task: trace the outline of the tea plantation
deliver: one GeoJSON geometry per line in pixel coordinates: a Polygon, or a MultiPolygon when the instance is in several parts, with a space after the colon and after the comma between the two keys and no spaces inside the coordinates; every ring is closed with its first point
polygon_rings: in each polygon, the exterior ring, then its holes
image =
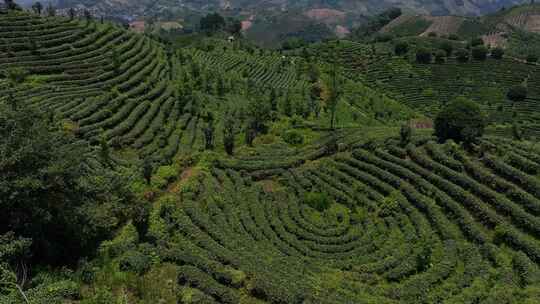
{"type": "Polygon", "coordinates": [[[233,40],[205,36],[185,45],[151,34],[138,34],[106,21],[55,16],[45,17],[26,12],[0,10],[0,208],[8,211],[0,217],[0,303],[276,303],[540,303],[540,145],[540,67],[512,57],[460,60],[452,55],[439,62],[419,63],[414,56],[422,44],[439,45],[433,37],[416,38],[408,54],[394,55],[395,41],[363,43],[344,40],[324,42],[286,53],[259,48],[238,37],[233,40]],[[435,138],[432,121],[455,100],[471,100],[485,115],[487,127],[473,141],[435,138]],[[526,97],[510,101],[508,91],[515,86],[526,86],[526,97]],[[75,209],[63,202],[80,202],[75,209]]]}

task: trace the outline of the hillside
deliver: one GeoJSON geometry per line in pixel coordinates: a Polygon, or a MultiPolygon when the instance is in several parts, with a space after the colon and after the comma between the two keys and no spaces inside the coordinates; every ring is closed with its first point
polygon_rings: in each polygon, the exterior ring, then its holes
{"type": "MultiPolygon", "coordinates": [[[[28,12],[0,11],[0,152],[7,157],[0,159],[0,208],[5,211],[0,227],[0,303],[142,303],[537,303],[540,298],[540,151],[539,66],[506,54],[499,59],[492,58],[459,60],[455,55],[444,56],[444,61],[417,62],[416,53],[423,48],[439,48],[442,42],[450,42],[456,51],[469,42],[419,34],[362,43],[344,40],[331,41],[282,52],[257,47],[242,38],[224,39],[219,34],[164,39],[152,34],[138,34],[106,21],[60,17],[42,17],[28,12]],[[434,119],[456,100],[464,99],[479,109],[488,126],[472,139],[450,140],[434,137],[434,119]],[[506,92],[520,83],[527,88],[527,97],[510,103],[506,92]],[[398,42],[407,42],[409,49],[404,54],[394,54],[398,42]],[[82,205],[70,214],[63,211],[78,201],[82,205]],[[49,134],[71,140],[66,144],[48,138],[49,134]],[[73,248],[65,245],[85,241],[85,245],[73,248]],[[49,158],[56,162],[43,169],[49,158]]],[[[468,21],[444,18],[455,31],[468,21]]]]}
{"type": "Polygon", "coordinates": [[[529,53],[539,53],[538,43],[540,32],[538,21],[540,17],[540,6],[536,4],[527,4],[504,9],[492,14],[488,14],[480,17],[446,16],[434,16],[405,13],[380,29],[380,33],[386,33],[398,36],[426,36],[430,35],[445,36],[454,35],[463,40],[481,37],[489,46],[507,48],[519,57],[524,57],[529,53]]]}
{"type": "MultiPolygon", "coordinates": [[[[97,16],[105,16],[109,18],[126,20],[130,22],[136,19],[157,19],[176,22],[180,20],[186,23],[188,27],[197,27],[197,15],[203,15],[209,12],[217,12],[257,25],[252,28],[246,29],[247,35],[264,46],[279,46],[282,41],[291,37],[305,36],[307,41],[320,40],[336,35],[342,37],[357,27],[365,23],[371,17],[388,9],[396,7],[401,9],[407,14],[433,16],[481,16],[493,13],[501,9],[528,2],[519,0],[473,1],[456,1],[452,0],[438,1],[353,1],[349,0],[331,1],[263,1],[259,0],[201,1],[186,0],[178,1],[163,0],[155,1],[138,0],[116,1],[88,0],[62,0],[57,3],[59,8],[66,9],[72,7],[89,9],[97,16]],[[311,34],[317,31],[317,35],[311,34]]],[[[431,22],[439,23],[439,18],[424,17],[431,22]]]]}

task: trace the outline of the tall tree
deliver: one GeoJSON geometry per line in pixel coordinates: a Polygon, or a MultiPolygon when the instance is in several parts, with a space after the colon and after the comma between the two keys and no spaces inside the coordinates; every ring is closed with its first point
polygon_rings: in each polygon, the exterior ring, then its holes
{"type": "Polygon", "coordinates": [[[46,15],[50,17],[52,17],[56,15],[56,10],[53,6],[51,2],[50,1],[46,9],[46,15]]]}
{"type": "Polygon", "coordinates": [[[76,13],[74,8],[72,6],[70,9],[69,7],[68,13],[70,20],[73,20],[75,17],[76,13]]]}
{"type": "Polygon", "coordinates": [[[42,5],[39,1],[37,2],[32,5],[32,9],[36,14],[41,15],[41,14],[43,7],[42,5]]]}
{"type": "Polygon", "coordinates": [[[225,118],[223,130],[223,135],[224,147],[227,154],[232,155],[233,155],[234,151],[235,134],[234,129],[234,120],[232,116],[232,115],[226,113],[225,118]]]}
{"type": "Polygon", "coordinates": [[[143,161],[143,165],[142,169],[143,177],[149,186],[151,179],[153,172],[153,166],[152,161],[149,157],[145,157],[143,161]]]}
{"type": "Polygon", "coordinates": [[[330,113],[330,127],[333,131],[335,129],[335,125],[336,115],[339,98],[337,74],[337,68],[335,63],[334,63],[330,74],[330,78],[327,82],[325,86],[325,90],[323,96],[323,100],[326,108],[330,113]]]}

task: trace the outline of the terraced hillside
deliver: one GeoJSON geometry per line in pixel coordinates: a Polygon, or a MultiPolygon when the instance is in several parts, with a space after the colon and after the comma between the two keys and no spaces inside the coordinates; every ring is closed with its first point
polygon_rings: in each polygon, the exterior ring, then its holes
{"type": "Polygon", "coordinates": [[[493,138],[484,140],[484,155],[480,157],[465,152],[454,144],[440,145],[424,139],[402,149],[392,141],[374,146],[349,146],[350,150],[300,165],[281,167],[265,176],[258,171],[277,161],[262,158],[259,166],[232,167],[223,163],[210,167],[196,167],[190,184],[184,186],[180,197],[171,194],[161,199],[153,213],[150,234],[163,243],[162,258],[177,265],[180,298],[186,303],[485,303],[502,301],[506,303],[534,303],[540,296],[538,290],[540,247],[537,230],[540,199],[538,176],[540,165],[537,148],[493,138]],[[327,192],[333,204],[321,212],[305,202],[306,193],[327,192]]]}
{"type": "Polygon", "coordinates": [[[540,70],[537,65],[525,63],[511,58],[461,61],[451,57],[440,63],[424,64],[416,63],[413,50],[407,58],[392,55],[392,45],[397,43],[381,44],[376,47],[369,47],[361,43],[341,41],[339,45],[333,44],[324,45],[318,49],[318,53],[321,57],[333,60],[336,51],[339,55],[339,62],[343,65],[348,76],[354,79],[358,79],[374,88],[383,88],[395,99],[404,103],[413,109],[419,110],[433,117],[441,108],[445,104],[459,96],[466,96],[478,102],[489,116],[491,122],[495,124],[509,124],[513,122],[518,122],[527,126],[533,134],[538,135],[540,117],[538,113],[540,109],[540,70]],[[521,102],[513,102],[507,99],[506,93],[511,87],[525,83],[528,89],[527,99],[521,102]]]}
{"type": "Polygon", "coordinates": [[[175,103],[173,90],[169,84],[173,74],[171,65],[161,45],[143,36],[133,34],[111,24],[100,24],[96,22],[84,22],[58,18],[51,20],[26,14],[12,14],[0,17],[0,70],[18,74],[28,74],[29,80],[19,85],[15,85],[6,78],[2,80],[1,92],[4,97],[20,102],[30,102],[36,106],[73,123],[76,132],[86,139],[96,140],[101,133],[109,140],[115,138],[130,141],[141,140],[149,124],[156,118],[169,117],[169,111],[175,103]]]}
{"type": "Polygon", "coordinates": [[[507,8],[491,14],[484,15],[480,17],[440,16],[434,16],[408,13],[402,15],[385,26],[380,31],[381,33],[390,34],[400,37],[413,36],[422,36],[435,35],[445,37],[453,36],[455,40],[465,41],[480,37],[484,40],[485,44],[494,47],[504,47],[513,57],[525,58],[530,54],[537,54],[540,50],[540,20],[540,8],[538,4],[531,3],[507,8]]]}
{"type": "MultiPolygon", "coordinates": [[[[122,155],[136,155],[139,159],[150,158],[159,163],[169,163],[175,156],[205,150],[205,130],[212,129],[214,146],[222,148],[224,124],[232,116],[238,118],[233,132],[239,139],[249,119],[245,114],[251,104],[267,99],[271,110],[287,116],[299,115],[307,118],[321,107],[319,100],[312,100],[310,91],[314,80],[309,80],[308,69],[310,64],[300,57],[280,55],[276,52],[242,47],[239,42],[227,42],[217,39],[207,39],[199,45],[176,49],[151,37],[126,31],[113,24],[94,21],[71,20],[63,17],[45,18],[25,13],[11,12],[0,16],[0,68],[3,72],[0,90],[4,99],[16,102],[29,102],[64,122],[67,128],[81,138],[94,143],[105,141],[122,155]],[[302,102],[290,104],[290,99],[301,96],[302,102]]],[[[360,123],[372,123],[404,117],[413,113],[396,102],[386,99],[379,105],[368,109],[360,108],[365,101],[350,95],[351,102],[341,104],[339,111],[355,117],[369,117],[360,123]],[[394,107],[393,114],[383,115],[383,108],[394,107]]],[[[322,114],[313,114],[311,124],[318,125],[325,121],[326,111],[322,114]]],[[[351,118],[340,119],[341,124],[358,125],[358,121],[351,118]]],[[[364,92],[363,96],[377,95],[377,92],[364,92]]]]}
{"type": "MultiPolygon", "coordinates": [[[[418,64],[409,57],[392,55],[393,43],[363,44],[347,41],[321,43],[295,53],[280,53],[244,45],[242,41],[228,41],[205,37],[195,44],[178,48],[154,37],[132,33],[112,24],[59,17],[45,18],[22,12],[0,13],[0,103],[14,113],[23,102],[45,111],[51,124],[60,120],[63,132],[94,144],[96,152],[91,161],[129,177],[129,192],[135,215],[122,221],[110,211],[115,203],[81,208],[98,227],[121,227],[113,240],[103,241],[96,251],[76,258],[76,270],[47,270],[19,289],[0,289],[0,302],[21,304],[25,289],[34,303],[247,303],[527,303],[540,302],[540,148],[537,142],[485,136],[463,146],[452,141],[437,143],[430,126],[408,129],[418,121],[434,116],[441,106],[461,94],[472,98],[489,114],[490,123],[507,124],[519,121],[531,130],[539,126],[540,81],[537,66],[510,59],[458,62],[451,56],[443,63],[418,64]],[[530,92],[527,100],[511,104],[505,97],[508,87],[525,82],[530,92]]],[[[1,271],[12,261],[0,260],[1,271]]],[[[56,179],[56,168],[47,168],[56,179]]],[[[14,275],[15,286],[21,281],[14,275]]]]}

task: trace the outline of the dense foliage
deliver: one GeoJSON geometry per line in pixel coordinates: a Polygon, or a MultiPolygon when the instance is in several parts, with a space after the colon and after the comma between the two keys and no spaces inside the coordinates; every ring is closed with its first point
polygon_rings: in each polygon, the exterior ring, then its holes
{"type": "Polygon", "coordinates": [[[435,119],[434,123],[435,134],[439,140],[443,142],[449,139],[470,144],[474,142],[483,135],[486,124],[486,120],[479,106],[473,101],[463,98],[459,98],[444,107],[435,119]]]}

